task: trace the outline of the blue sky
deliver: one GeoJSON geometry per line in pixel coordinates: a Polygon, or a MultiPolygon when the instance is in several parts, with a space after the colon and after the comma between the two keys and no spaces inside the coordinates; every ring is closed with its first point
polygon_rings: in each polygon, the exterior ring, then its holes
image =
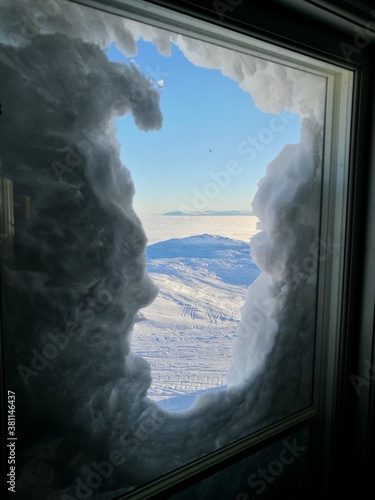
{"type": "Polygon", "coordinates": [[[178,47],[173,44],[171,57],[161,56],[156,47],[151,43],[140,40],[138,44],[138,55],[127,59],[112,45],[107,53],[110,60],[128,63],[133,59],[144,73],[155,81],[164,80],[164,86],[159,90],[161,95],[160,106],[163,116],[163,125],[160,131],[139,131],[130,115],[117,120],[118,138],[121,145],[121,159],[131,172],[136,190],[134,205],[139,214],[163,213],[169,211],[185,209],[198,210],[250,210],[257,184],[265,172],[266,166],[275,157],[285,144],[299,142],[300,126],[298,118],[285,113],[281,117],[273,119],[273,115],[263,113],[254,106],[251,96],[240,88],[238,83],[225,76],[218,70],[197,67],[188,61],[178,47]]]}

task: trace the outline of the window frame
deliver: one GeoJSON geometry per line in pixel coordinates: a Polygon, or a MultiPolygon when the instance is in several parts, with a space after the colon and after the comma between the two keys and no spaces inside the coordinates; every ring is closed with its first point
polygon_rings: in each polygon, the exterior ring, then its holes
{"type": "Polygon", "coordinates": [[[120,0],[107,2],[105,6],[98,0],[77,0],[82,4],[167,29],[169,23],[174,27],[170,30],[188,35],[192,33],[203,40],[246,52],[294,67],[298,67],[299,63],[312,72],[324,75],[327,79],[326,121],[324,157],[324,164],[329,164],[331,168],[323,168],[323,185],[330,185],[329,193],[324,190],[322,202],[322,212],[329,215],[322,217],[321,238],[326,241],[333,234],[333,241],[339,241],[340,252],[337,259],[332,259],[320,266],[319,276],[318,309],[323,310],[323,315],[317,318],[316,357],[314,391],[314,400],[311,407],[206,456],[166,475],[125,495],[124,499],[134,499],[152,498],[162,492],[172,494],[197,481],[284,437],[300,428],[308,426],[319,420],[324,413],[324,426],[314,430],[326,451],[324,456],[329,456],[329,443],[324,437],[333,420],[333,406],[337,371],[331,368],[337,366],[339,342],[338,334],[341,312],[343,282],[346,212],[348,187],[349,141],[354,74],[349,70],[318,59],[311,61],[311,56],[296,52],[291,56],[290,50],[280,46],[269,47],[269,41],[254,39],[250,42],[240,33],[229,30],[225,27],[210,26],[198,19],[189,17],[175,11],[133,0],[120,0]],[[259,51],[248,48],[254,41],[259,51]],[[322,305],[328,301],[331,305],[329,311],[322,305]],[[332,214],[342,214],[341,218],[336,218],[332,214]],[[329,336],[329,331],[336,332],[329,336]]]}
{"type": "Polygon", "coordinates": [[[348,69],[317,58],[312,62],[311,55],[296,51],[291,56],[290,49],[281,46],[280,41],[270,49],[268,40],[255,40],[259,50],[249,49],[249,42],[242,34],[214,24],[209,27],[199,19],[191,18],[182,13],[142,1],[126,0],[108,0],[104,6],[99,0],[74,0],[82,4],[167,29],[170,22],[173,27],[172,31],[187,35],[192,33],[201,39],[272,60],[297,67],[296,59],[313,72],[319,73],[324,66],[323,74],[327,77],[327,98],[324,164],[331,164],[331,169],[324,168],[323,184],[330,183],[329,193],[323,196],[322,205],[322,214],[329,214],[322,218],[321,237],[326,238],[333,234],[334,241],[339,241],[338,257],[320,266],[319,277],[318,310],[324,310],[323,314],[317,318],[316,358],[314,388],[314,400],[311,407],[206,456],[136,490],[125,495],[124,499],[151,498],[162,491],[170,493],[182,489],[184,484],[191,484],[192,480],[210,475],[210,471],[217,471],[240,459],[244,453],[248,455],[260,448],[278,440],[300,428],[320,420],[323,414],[323,425],[314,429],[325,451],[324,456],[330,457],[330,441],[325,439],[334,419],[335,388],[337,383],[340,341],[339,334],[343,300],[344,265],[347,212],[349,140],[351,115],[349,107],[354,85],[354,74],[348,69]],[[327,307],[322,306],[328,300],[331,305],[327,314],[327,307]],[[341,214],[340,222],[334,215],[341,214]],[[344,124],[340,115],[344,114],[344,124]]]}
{"type": "MultiPolygon", "coordinates": [[[[370,176],[370,165],[374,165],[375,149],[373,145],[371,161],[368,146],[364,148],[364,138],[359,136],[361,126],[368,132],[370,124],[370,111],[359,97],[366,88],[370,94],[370,66],[368,51],[357,62],[349,64],[331,50],[323,56],[314,43],[303,50],[306,56],[314,54],[327,64],[339,64],[353,74],[353,112],[350,136],[347,129],[345,140],[327,130],[326,140],[336,141],[338,151],[343,140],[348,158],[346,178],[339,178],[335,188],[336,194],[331,193],[330,200],[323,201],[323,206],[339,203],[329,209],[341,214],[341,225],[347,226],[340,236],[341,260],[322,267],[322,271],[326,276],[333,273],[340,284],[338,292],[332,291],[333,283],[326,283],[325,288],[335,305],[334,313],[318,318],[322,330],[316,349],[325,353],[318,362],[316,370],[320,388],[311,407],[207,456],[131,492],[121,497],[128,499],[160,498],[160,494],[172,494],[230,465],[301,428],[310,426],[317,439],[317,444],[313,453],[313,473],[317,481],[317,492],[321,487],[327,492],[334,476],[330,472],[335,468],[331,465],[338,457],[341,449],[339,443],[347,429],[358,419],[369,428],[371,415],[364,416],[372,400],[372,415],[374,415],[374,390],[371,385],[367,391],[367,403],[355,403],[356,413],[345,417],[339,428],[332,430],[340,416],[347,410],[354,400],[348,380],[353,372],[357,374],[364,354],[370,349],[371,359],[375,360],[373,333],[366,330],[373,324],[373,314],[368,309],[374,296],[371,278],[375,274],[371,252],[374,246],[374,223],[368,215],[360,227],[355,227],[361,216],[371,213],[370,196],[361,201],[360,196],[368,181],[368,192],[375,193],[375,175],[370,176]],[[366,264],[371,272],[365,279],[354,277],[355,269],[363,269],[366,264]],[[366,225],[367,241],[362,234],[356,242],[356,237],[366,225]],[[322,374],[329,372],[329,377],[322,389],[322,374]],[[356,341],[353,329],[359,332],[361,343],[356,341]],[[314,467],[323,456],[324,460],[321,466],[314,467]],[[360,311],[362,320],[356,318],[360,311]],[[358,264],[361,257],[365,264],[358,264]],[[358,405],[363,408],[358,414],[358,405]],[[351,354],[354,345],[355,352],[351,354]]],[[[264,26],[257,29],[245,28],[233,19],[226,21],[225,29],[219,24],[210,2],[200,2],[203,13],[193,6],[194,2],[161,2],[125,0],[109,0],[105,3],[97,0],[68,0],[88,6],[119,14],[125,4],[128,10],[124,15],[143,21],[142,12],[150,16],[150,21],[161,24],[161,12],[175,22],[176,29],[188,30],[189,24],[180,23],[183,15],[194,15],[197,23],[204,19],[212,24],[217,34],[229,31],[240,38],[244,35],[261,37],[260,44],[272,41],[280,46],[281,55],[292,45],[276,33],[258,34],[267,30],[264,26]]],[[[331,216],[331,221],[323,222],[322,228],[326,235],[333,229],[334,235],[337,229],[331,216]]],[[[340,155],[328,153],[331,162],[341,163],[340,155]]],[[[330,82],[331,92],[337,96],[337,79],[330,82]]],[[[332,109],[332,121],[340,122],[340,117],[332,109]]],[[[297,51],[301,50],[300,42],[296,42],[297,51]]],[[[361,441],[365,440],[365,432],[361,432],[361,441]]],[[[328,278],[321,276],[320,283],[328,278]]],[[[328,296],[318,299],[323,302],[328,296]]],[[[361,428],[358,421],[356,428],[361,428]]]]}

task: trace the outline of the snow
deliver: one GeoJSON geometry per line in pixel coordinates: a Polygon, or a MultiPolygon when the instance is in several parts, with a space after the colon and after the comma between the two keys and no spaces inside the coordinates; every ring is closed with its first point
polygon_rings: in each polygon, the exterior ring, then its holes
{"type": "Polygon", "coordinates": [[[266,358],[273,348],[275,337],[283,327],[300,331],[302,345],[311,343],[315,323],[312,317],[312,310],[315,310],[315,290],[317,278],[317,266],[306,268],[305,264],[318,237],[319,228],[321,159],[320,146],[322,142],[322,132],[316,120],[303,119],[300,144],[286,146],[274,161],[268,166],[266,176],[260,181],[253,205],[254,213],[260,220],[259,227],[261,231],[251,238],[251,254],[254,261],[263,272],[248,290],[247,299],[241,313],[241,320],[234,346],[233,360],[228,376],[228,384],[237,385],[255,377],[264,367],[266,358]],[[285,311],[296,303],[296,311],[292,314],[285,315],[285,311]],[[306,323],[305,318],[311,319],[306,323]]]}
{"type": "MultiPolygon", "coordinates": [[[[61,1],[57,12],[49,1],[46,15],[33,25],[35,1],[2,0],[0,10],[1,69],[3,111],[1,133],[3,175],[13,182],[14,192],[31,196],[32,216],[15,230],[15,259],[3,263],[3,316],[6,380],[17,396],[17,499],[64,499],[76,496],[77,480],[85,482],[94,462],[103,463],[116,450],[124,460],[94,493],[99,499],[133,489],[306,407],[311,401],[316,295],[316,269],[304,265],[319,234],[319,219],[325,78],[109,15],[61,1]],[[103,49],[113,40],[125,54],[136,53],[136,41],[141,37],[156,44],[160,52],[168,56],[171,42],[177,44],[192,63],[209,68],[218,67],[251,94],[257,106],[266,112],[298,112],[302,125],[301,144],[285,147],[260,182],[253,209],[262,229],[251,240],[252,259],[262,272],[247,290],[236,332],[232,329],[231,312],[238,304],[229,301],[228,289],[236,295],[244,284],[225,265],[239,246],[231,242],[210,241],[204,269],[193,259],[188,242],[177,244],[168,276],[160,252],[151,257],[155,281],[162,285],[159,312],[150,313],[150,321],[163,323],[166,309],[170,320],[177,318],[179,332],[195,332],[202,324],[212,338],[208,350],[222,352],[222,342],[215,321],[231,336],[236,336],[226,390],[212,390],[199,395],[185,412],[165,412],[147,395],[153,376],[149,362],[132,351],[132,332],[147,322],[137,323],[145,307],[154,301],[158,291],[146,270],[146,233],[132,207],[134,192],[130,171],[121,163],[114,122],[119,115],[131,115],[140,130],[157,130],[163,125],[158,92],[137,67],[108,62],[103,49]],[[205,305],[194,306],[198,282],[204,286],[205,305]],[[217,314],[218,303],[224,319],[217,314]]],[[[192,342],[184,342],[190,371],[201,370],[191,363],[192,342]]],[[[221,384],[223,364],[216,378],[208,383],[221,384]]],[[[163,342],[165,360],[173,342],[163,342]]],[[[202,389],[186,383],[186,394],[202,389]]],[[[200,347],[207,353],[206,341],[200,347]]]]}
{"type": "Polygon", "coordinates": [[[162,407],[172,411],[187,409],[194,401],[195,396],[209,389],[223,389],[226,385],[226,376],[231,360],[233,343],[239,318],[239,311],[244,301],[247,286],[258,276],[259,270],[255,264],[251,262],[249,244],[225,237],[205,234],[178,239],[167,240],[147,247],[148,263],[148,270],[152,279],[159,289],[158,295],[152,304],[142,311],[142,320],[135,325],[132,337],[132,349],[151,363],[153,381],[148,393],[149,398],[161,402],[162,407]]]}

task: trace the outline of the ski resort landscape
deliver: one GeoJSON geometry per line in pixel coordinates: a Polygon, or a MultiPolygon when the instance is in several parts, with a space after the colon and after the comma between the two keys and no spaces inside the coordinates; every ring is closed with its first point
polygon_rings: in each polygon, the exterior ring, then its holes
{"type": "MultiPolygon", "coordinates": [[[[259,269],[251,260],[249,243],[223,236],[203,234],[195,236],[171,239],[147,246],[148,270],[159,290],[156,300],[139,315],[140,320],[135,326],[132,338],[132,349],[151,364],[152,383],[148,396],[169,411],[187,410],[194,401],[196,396],[207,390],[220,390],[226,387],[226,374],[231,361],[232,345],[247,287],[259,275],[259,269]]],[[[221,224],[222,232],[231,234],[234,224],[230,224],[230,217],[226,217],[227,224],[221,224]]],[[[245,228],[249,231],[249,221],[241,217],[245,228]]]]}

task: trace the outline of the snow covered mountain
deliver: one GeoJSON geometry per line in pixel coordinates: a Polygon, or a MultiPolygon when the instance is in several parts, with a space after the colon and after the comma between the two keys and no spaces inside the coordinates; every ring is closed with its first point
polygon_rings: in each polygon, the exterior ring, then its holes
{"type": "Polygon", "coordinates": [[[248,243],[219,236],[205,234],[179,239],[173,239],[150,245],[147,249],[149,273],[159,288],[158,296],[152,305],[143,310],[144,315],[135,326],[132,338],[132,349],[151,363],[153,381],[148,395],[170,410],[180,410],[189,407],[196,395],[205,390],[224,388],[226,383],[226,375],[231,359],[231,347],[236,331],[240,308],[243,304],[247,287],[259,275],[259,268],[251,261],[248,243]]]}

